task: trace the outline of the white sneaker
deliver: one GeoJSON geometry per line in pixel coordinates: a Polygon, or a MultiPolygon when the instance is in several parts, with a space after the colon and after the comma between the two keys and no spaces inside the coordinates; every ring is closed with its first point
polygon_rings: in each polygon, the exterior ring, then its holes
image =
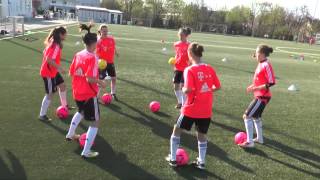
{"type": "Polygon", "coordinates": [[[76,134],[72,136],[68,136],[67,134],[66,139],[66,141],[73,141],[71,140],[75,141],[78,141],[80,137],[80,135],[78,134],[76,134]]]}
{"type": "Polygon", "coordinates": [[[248,143],[250,142],[245,142],[241,144],[238,145],[242,148],[253,148],[254,146],[254,142],[248,143]]]}
{"type": "Polygon", "coordinates": [[[88,158],[94,158],[98,156],[100,154],[98,152],[90,151],[86,154],[81,154],[81,157],[85,159],[88,158]]]}

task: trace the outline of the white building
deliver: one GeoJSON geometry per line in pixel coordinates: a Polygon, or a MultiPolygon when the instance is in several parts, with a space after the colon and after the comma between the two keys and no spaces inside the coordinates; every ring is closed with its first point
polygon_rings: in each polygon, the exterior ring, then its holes
{"type": "Polygon", "coordinates": [[[32,11],[33,13],[32,4],[32,0],[0,0],[0,17],[13,16],[19,16],[32,17],[32,11]]]}
{"type": "Polygon", "coordinates": [[[87,6],[81,6],[77,5],[76,8],[76,15],[78,16],[78,20],[81,21],[89,21],[93,20],[95,22],[114,24],[122,24],[123,14],[121,11],[116,10],[112,10],[104,8],[87,6]]]}
{"type": "Polygon", "coordinates": [[[48,9],[54,7],[66,10],[66,11],[70,10],[70,7],[75,7],[77,5],[89,6],[96,7],[100,7],[101,1],[102,0],[42,0],[42,4],[41,5],[43,9],[48,9]]]}

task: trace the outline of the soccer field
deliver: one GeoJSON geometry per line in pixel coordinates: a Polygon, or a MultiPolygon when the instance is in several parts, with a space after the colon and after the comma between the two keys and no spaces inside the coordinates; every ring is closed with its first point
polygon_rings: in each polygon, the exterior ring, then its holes
{"type": "MultiPolygon", "coordinates": [[[[172,169],[163,158],[169,153],[169,140],[174,123],[180,112],[174,108],[176,102],[171,81],[173,74],[172,68],[167,62],[170,57],[174,55],[172,43],[177,40],[177,31],[128,26],[110,25],[111,34],[115,37],[120,56],[116,61],[118,79],[117,94],[120,101],[107,106],[100,106],[102,118],[94,148],[101,154],[95,159],[85,160],[80,157],[80,149],[77,143],[64,141],[72,115],[66,120],[59,120],[55,115],[55,109],[61,104],[57,93],[47,115],[55,119],[50,123],[44,123],[37,120],[44,91],[43,82],[39,75],[39,69],[42,61],[43,41],[46,36],[46,31],[29,34],[29,42],[20,38],[0,40],[0,94],[1,98],[0,115],[1,119],[0,132],[0,179],[16,178],[21,179],[179,179],[320,179],[320,125],[319,121],[320,79],[320,47],[283,41],[196,33],[191,34],[190,40],[199,42],[205,46],[204,60],[215,68],[222,84],[222,89],[215,93],[214,116],[208,135],[209,140],[205,171],[200,171],[188,166],[172,169]],[[257,145],[253,150],[243,150],[233,143],[234,135],[240,131],[245,131],[242,116],[253,96],[246,94],[246,88],[250,83],[257,63],[250,57],[260,42],[270,45],[276,50],[270,57],[277,79],[277,85],[272,88],[273,97],[264,114],[264,127],[265,145],[257,145]],[[153,100],[161,101],[161,112],[155,114],[150,112],[148,105],[153,100]],[[298,85],[299,91],[291,92],[286,89],[292,84],[298,85]],[[291,56],[305,54],[305,61],[297,61],[291,56]],[[164,44],[168,50],[166,54],[162,51],[164,44]],[[227,58],[226,63],[220,60],[227,58]],[[163,39],[165,44],[160,43],[163,39]]],[[[76,26],[68,27],[69,35],[64,43],[62,64],[67,70],[75,52],[83,49],[83,45],[77,45],[76,41],[82,41],[76,26]]],[[[197,143],[194,131],[182,135],[181,145],[189,154],[191,161],[197,157],[197,143]]],[[[68,86],[68,99],[71,105],[76,105],[72,99],[70,77],[64,76],[68,86]]],[[[78,134],[87,131],[88,123],[83,120],[78,129],[78,134]]]]}

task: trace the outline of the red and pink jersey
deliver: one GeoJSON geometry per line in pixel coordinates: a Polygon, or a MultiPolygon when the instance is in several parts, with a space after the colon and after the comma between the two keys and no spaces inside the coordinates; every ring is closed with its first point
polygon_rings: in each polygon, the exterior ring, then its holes
{"type": "Polygon", "coordinates": [[[60,65],[61,53],[61,49],[58,43],[51,43],[47,45],[43,52],[43,58],[41,67],[40,71],[40,75],[43,77],[45,77],[54,78],[56,75],[58,71],[56,68],[48,64],[47,59],[49,59],[54,60],[56,64],[60,65]]]}
{"type": "Polygon", "coordinates": [[[108,36],[104,38],[100,38],[97,43],[96,48],[96,52],[99,58],[104,60],[108,62],[106,63],[114,63],[114,57],[116,48],[116,44],[114,38],[112,36],[108,36]]]}
{"type": "MultiPolygon", "coordinates": [[[[274,72],[271,63],[267,60],[264,61],[259,63],[256,69],[254,76],[253,82],[254,86],[258,86],[266,84],[276,84],[274,72]]],[[[257,97],[271,97],[272,95],[270,89],[261,89],[263,90],[254,91],[254,96],[257,97]]]]}
{"type": "Polygon", "coordinates": [[[181,110],[182,114],[192,118],[210,118],[212,115],[213,96],[213,92],[212,87],[221,88],[220,82],[218,78],[214,69],[210,65],[204,64],[196,64],[198,65],[193,65],[185,69],[184,74],[185,83],[184,86],[186,88],[191,89],[191,92],[187,94],[187,99],[181,110]]]}
{"type": "Polygon", "coordinates": [[[175,66],[175,70],[182,71],[184,71],[186,67],[188,67],[189,64],[188,49],[190,43],[189,42],[185,42],[179,41],[174,44],[174,46],[176,54],[175,58],[176,60],[175,66]]]}
{"type": "Polygon", "coordinates": [[[99,75],[98,70],[98,60],[97,56],[93,53],[91,53],[86,50],[82,50],[75,55],[71,65],[69,73],[72,78],[72,87],[73,95],[74,99],[80,101],[84,101],[97,96],[98,89],[98,85],[96,83],[94,84],[89,83],[86,78],[89,77],[98,79],[99,75]]]}

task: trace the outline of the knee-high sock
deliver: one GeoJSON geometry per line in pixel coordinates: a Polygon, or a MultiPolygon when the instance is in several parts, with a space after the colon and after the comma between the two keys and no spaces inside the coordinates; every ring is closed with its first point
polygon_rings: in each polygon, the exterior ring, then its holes
{"type": "Polygon", "coordinates": [[[90,151],[95,138],[97,133],[98,129],[97,127],[93,127],[91,126],[88,128],[87,135],[83,151],[82,151],[81,155],[87,155],[90,151]]]}
{"type": "Polygon", "coordinates": [[[175,90],[175,94],[178,102],[178,104],[182,104],[182,98],[183,94],[181,90],[175,90]]]}
{"type": "Polygon", "coordinates": [[[61,91],[59,88],[59,93],[61,104],[64,108],[65,107],[67,106],[67,91],[65,90],[66,91],[61,91]]]}
{"type": "Polygon", "coordinates": [[[180,137],[172,136],[171,135],[170,142],[170,153],[171,159],[172,161],[176,161],[176,152],[179,147],[180,143],[180,137]]]}
{"type": "Polygon", "coordinates": [[[200,163],[204,163],[203,164],[205,163],[205,159],[207,148],[207,141],[202,142],[198,141],[198,146],[199,156],[198,161],[199,159],[200,163]]]}
{"type": "Polygon", "coordinates": [[[69,137],[71,137],[75,135],[75,131],[77,127],[81,121],[83,117],[82,117],[81,113],[77,112],[73,117],[69,128],[68,134],[66,135],[67,139],[69,137]]]}
{"type": "Polygon", "coordinates": [[[116,94],[116,81],[112,79],[111,82],[111,94],[116,94]]]}
{"type": "Polygon", "coordinates": [[[257,138],[259,141],[263,141],[262,125],[262,123],[261,119],[255,119],[254,121],[254,125],[256,130],[257,138]]]}
{"type": "Polygon", "coordinates": [[[248,143],[252,143],[253,141],[253,120],[251,119],[245,119],[244,122],[245,122],[245,126],[247,135],[247,141],[248,143]]]}
{"type": "Polygon", "coordinates": [[[49,107],[51,100],[49,100],[48,96],[50,95],[45,95],[43,99],[40,112],[40,116],[43,116],[47,114],[47,111],[49,107]]]}

